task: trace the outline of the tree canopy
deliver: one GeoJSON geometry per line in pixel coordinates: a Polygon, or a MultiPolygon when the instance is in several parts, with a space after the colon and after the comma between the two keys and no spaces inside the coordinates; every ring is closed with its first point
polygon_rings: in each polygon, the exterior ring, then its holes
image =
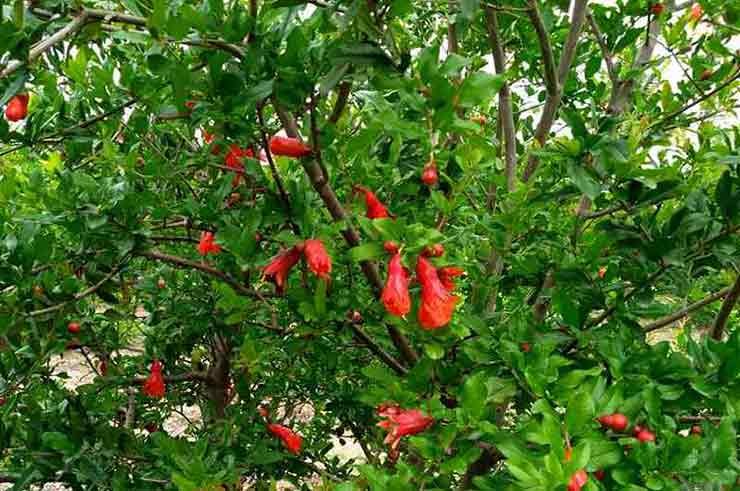
{"type": "Polygon", "coordinates": [[[18,489],[55,481],[77,490],[160,490],[272,489],[283,479],[302,489],[353,490],[734,489],[738,484],[737,436],[740,398],[740,314],[733,310],[740,294],[740,133],[738,129],[738,5],[724,0],[698,2],[485,0],[175,0],[16,0],[0,4],[0,345],[0,479],[18,489]],[[81,353],[92,376],[72,388],[56,365],[69,352],[81,353]],[[166,418],[198,408],[181,435],[162,431],[166,418]],[[335,447],[346,440],[362,448],[359,458],[340,458],[335,447]]]}

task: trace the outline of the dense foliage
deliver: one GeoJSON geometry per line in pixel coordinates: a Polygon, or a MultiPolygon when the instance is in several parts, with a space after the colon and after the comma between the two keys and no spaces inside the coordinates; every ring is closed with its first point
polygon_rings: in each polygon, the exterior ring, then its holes
{"type": "Polygon", "coordinates": [[[740,314],[732,311],[740,291],[740,141],[735,110],[738,106],[738,4],[721,0],[682,3],[555,1],[276,0],[272,1],[16,0],[0,8],[0,327],[0,477],[18,489],[53,480],[86,490],[237,489],[244,483],[266,490],[282,478],[306,489],[366,490],[471,489],[731,489],[738,484],[737,433],[740,410],[740,314]],[[94,375],[73,388],[55,366],[72,351],[82,353],[94,375]],[[193,406],[202,414],[177,436],[161,431],[164,420],[193,406]],[[359,442],[362,461],[339,459],[332,447],[345,440],[359,442]]]}

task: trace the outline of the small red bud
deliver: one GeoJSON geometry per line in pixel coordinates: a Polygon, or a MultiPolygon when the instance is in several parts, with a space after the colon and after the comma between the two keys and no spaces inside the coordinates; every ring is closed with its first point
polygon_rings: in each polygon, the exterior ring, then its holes
{"type": "Polygon", "coordinates": [[[390,254],[395,254],[399,251],[399,247],[397,243],[393,241],[385,241],[383,246],[385,251],[389,253],[390,254]]]}
{"type": "Polygon", "coordinates": [[[68,332],[72,334],[77,334],[79,333],[81,329],[81,325],[77,322],[70,322],[67,327],[68,332]]]}
{"type": "Polygon", "coordinates": [[[701,426],[697,425],[693,425],[690,430],[690,434],[695,435],[702,435],[702,430],[701,426]]]}
{"type": "Polygon", "coordinates": [[[358,311],[354,310],[349,313],[349,317],[352,323],[355,324],[360,324],[363,322],[363,318],[362,314],[358,311]]]}
{"type": "Polygon", "coordinates": [[[530,352],[531,351],[531,347],[530,343],[526,342],[522,342],[520,346],[522,351],[526,353],[530,352]]]}
{"type": "Polygon", "coordinates": [[[430,187],[436,185],[438,181],[438,173],[436,164],[433,159],[429,161],[424,167],[421,178],[422,182],[426,185],[430,187]]]}
{"type": "Polygon", "coordinates": [[[659,16],[664,12],[665,8],[664,4],[660,3],[656,3],[656,4],[651,5],[650,9],[652,13],[656,16],[659,16]]]}
{"type": "Polygon", "coordinates": [[[166,283],[165,279],[160,277],[157,282],[157,286],[159,289],[163,289],[166,287],[166,283]]]}
{"type": "Polygon", "coordinates": [[[704,70],[703,70],[700,76],[700,81],[705,81],[709,79],[713,76],[714,72],[710,69],[708,68],[704,70]]]}
{"type": "Polygon", "coordinates": [[[437,243],[430,246],[426,246],[422,252],[423,257],[440,257],[444,254],[445,250],[442,244],[437,243]]]}
{"type": "Polygon", "coordinates": [[[599,469],[594,472],[594,476],[597,480],[602,481],[605,477],[605,472],[603,469],[599,469]]]}
{"type": "Polygon", "coordinates": [[[153,422],[149,422],[144,427],[147,432],[151,434],[152,433],[159,431],[159,429],[157,424],[153,422]]]}

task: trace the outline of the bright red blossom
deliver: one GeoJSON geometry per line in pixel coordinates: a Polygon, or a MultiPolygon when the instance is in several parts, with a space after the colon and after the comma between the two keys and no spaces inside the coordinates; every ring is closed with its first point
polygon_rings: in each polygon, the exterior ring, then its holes
{"type": "Polygon", "coordinates": [[[464,274],[466,272],[461,268],[454,266],[447,266],[445,267],[439,268],[437,272],[440,280],[445,288],[449,291],[453,291],[456,286],[455,282],[455,278],[464,274]]]}
{"type": "Polygon", "coordinates": [[[215,243],[215,236],[213,232],[208,231],[204,231],[201,235],[200,241],[198,245],[198,251],[201,256],[205,256],[209,254],[217,254],[221,251],[221,247],[215,243]]]}
{"type": "Polygon", "coordinates": [[[284,293],[287,279],[290,271],[300,259],[301,251],[297,245],[290,249],[281,253],[274,257],[271,261],[263,270],[263,277],[274,282],[278,294],[284,293]]]}
{"type": "Polygon", "coordinates": [[[275,155],[299,158],[310,155],[312,151],[310,147],[299,140],[295,138],[277,136],[273,136],[271,139],[269,144],[271,153],[275,155]]]}
{"type": "Polygon", "coordinates": [[[409,279],[408,274],[401,264],[401,255],[396,252],[389,262],[388,271],[388,276],[381,296],[381,300],[389,314],[402,317],[409,313],[411,306],[411,301],[409,291],[409,279]]]}
{"type": "Polygon", "coordinates": [[[437,271],[431,263],[424,257],[420,256],[417,262],[416,272],[418,280],[421,285],[421,302],[418,313],[418,319],[422,328],[430,330],[440,328],[446,325],[450,322],[452,314],[459,299],[459,296],[451,295],[440,279],[437,271]]]}
{"type": "Polygon", "coordinates": [[[383,245],[385,251],[389,253],[390,254],[394,254],[398,252],[399,252],[399,247],[397,243],[393,241],[385,241],[383,245]]]}
{"type": "Polygon", "coordinates": [[[408,435],[414,435],[424,431],[434,424],[435,420],[418,409],[402,409],[396,405],[381,405],[378,409],[378,415],[386,419],[376,424],[388,432],[384,442],[390,446],[390,457],[397,456],[401,438],[408,435]]]}
{"type": "Polygon", "coordinates": [[[572,476],[567,487],[568,491],[579,491],[587,483],[588,479],[588,474],[582,469],[578,469],[572,476]]]}
{"type": "Polygon", "coordinates": [[[364,193],[366,208],[366,216],[371,219],[384,218],[390,217],[388,210],[372,191],[362,186],[355,186],[355,191],[364,193]]]}
{"type": "Polygon", "coordinates": [[[229,150],[229,151],[226,155],[224,161],[226,166],[235,170],[236,174],[232,181],[232,187],[238,186],[244,173],[243,158],[246,157],[253,157],[254,155],[253,151],[248,148],[244,149],[235,144],[231,144],[229,150]]]}
{"type": "Polygon", "coordinates": [[[162,398],[165,394],[165,385],[164,378],[162,374],[162,364],[158,360],[154,360],[151,365],[150,370],[150,374],[144,383],[143,388],[144,395],[154,398],[162,398]]]}
{"type": "Polygon", "coordinates": [[[25,119],[28,113],[28,108],[29,94],[19,94],[11,98],[6,107],[5,112],[6,119],[12,122],[16,122],[25,119]]]}
{"type": "Polygon", "coordinates": [[[331,259],[326,250],[322,241],[318,239],[309,239],[304,242],[304,250],[303,250],[309,269],[320,278],[328,279],[332,269],[331,259]]]}
{"type": "Polygon", "coordinates": [[[286,426],[274,423],[267,424],[268,431],[273,435],[280,439],[287,450],[295,455],[299,455],[302,444],[302,437],[286,426]]]}

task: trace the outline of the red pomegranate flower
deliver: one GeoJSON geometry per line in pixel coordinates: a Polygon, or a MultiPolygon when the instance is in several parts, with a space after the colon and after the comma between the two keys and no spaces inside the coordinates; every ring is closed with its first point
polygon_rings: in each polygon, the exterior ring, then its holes
{"type": "Polygon", "coordinates": [[[328,279],[332,269],[331,259],[326,250],[322,241],[318,239],[309,239],[304,242],[304,253],[309,269],[320,278],[328,279]]]}
{"type": "Polygon", "coordinates": [[[311,147],[310,147],[299,140],[295,138],[276,136],[271,137],[270,144],[269,144],[271,153],[275,155],[299,158],[307,156],[312,153],[311,147]]]}
{"type": "Polygon", "coordinates": [[[288,275],[290,271],[300,259],[301,249],[297,245],[271,258],[271,262],[263,269],[263,277],[275,283],[277,294],[283,294],[285,290],[288,275]]]}
{"type": "Polygon", "coordinates": [[[162,372],[162,363],[157,360],[154,360],[151,365],[150,370],[150,374],[144,383],[143,388],[144,395],[154,398],[163,398],[165,395],[165,384],[162,372]]]}
{"type": "Polygon", "coordinates": [[[384,442],[390,446],[389,456],[394,460],[398,455],[398,448],[402,437],[409,435],[414,435],[424,431],[434,424],[434,418],[426,415],[418,409],[402,409],[396,405],[380,405],[377,410],[379,416],[386,419],[376,424],[388,432],[384,442]]]}
{"type": "Polygon", "coordinates": [[[235,144],[232,144],[224,160],[226,166],[235,170],[236,174],[232,182],[232,187],[238,186],[244,173],[243,158],[248,157],[252,158],[254,155],[252,150],[248,148],[244,149],[235,144]]]}
{"type": "Polygon", "coordinates": [[[417,262],[416,272],[418,280],[421,285],[421,304],[418,313],[418,319],[422,328],[429,330],[436,329],[447,325],[450,321],[459,297],[451,295],[440,279],[437,271],[431,263],[424,257],[420,256],[417,262]]]}
{"type": "Polygon", "coordinates": [[[289,428],[279,424],[271,423],[267,425],[268,432],[280,439],[285,448],[294,455],[298,455],[300,452],[302,444],[302,437],[289,428]]]}
{"type": "Polygon", "coordinates": [[[456,286],[455,282],[455,278],[464,274],[466,272],[461,268],[454,266],[444,266],[446,267],[439,268],[437,272],[440,280],[444,287],[449,291],[453,291],[456,286]]]}
{"type": "Polygon", "coordinates": [[[10,99],[6,107],[5,114],[7,121],[15,122],[25,119],[28,113],[28,108],[29,94],[18,94],[10,99]]]}
{"type": "Polygon", "coordinates": [[[356,185],[354,187],[355,191],[364,193],[366,208],[366,216],[371,219],[382,218],[388,218],[390,215],[387,209],[374,193],[367,188],[362,186],[356,185]]]}
{"type": "Polygon", "coordinates": [[[216,255],[221,251],[221,247],[215,243],[215,236],[213,232],[208,231],[204,231],[201,235],[200,241],[198,245],[198,251],[201,256],[205,256],[210,253],[216,255]]]}
{"type": "Polygon", "coordinates": [[[389,314],[402,317],[409,313],[411,306],[411,301],[409,291],[409,279],[408,274],[401,264],[401,256],[397,251],[391,259],[388,266],[388,276],[381,296],[381,300],[389,314]]]}

